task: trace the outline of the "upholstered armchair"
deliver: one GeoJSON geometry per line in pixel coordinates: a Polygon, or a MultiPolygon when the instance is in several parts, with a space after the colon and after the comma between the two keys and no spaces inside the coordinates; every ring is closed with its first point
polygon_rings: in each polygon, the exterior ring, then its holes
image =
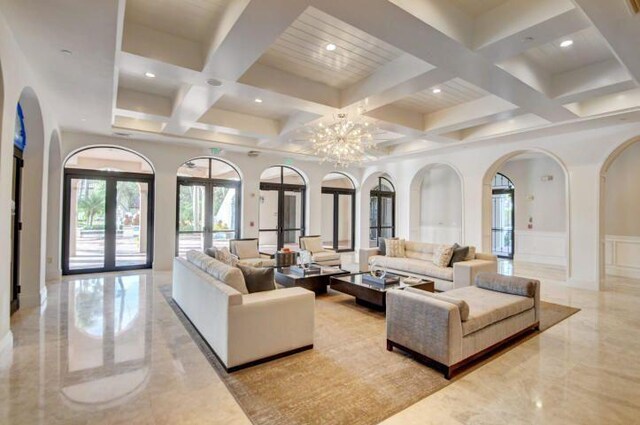
{"type": "Polygon", "coordinates": [[[299,241],[300,249],[310,251],[312,255],[312,262],[325,266],[341,266],[341,259],[340,254],[332,250],[326,249],[322,246],[322,240],[320,235],[311,235],[309,236],[300,236],[299,241]]]}
{"type": "Polygon", "coordinates": [[[275,260],[266,254],[260,254],[258,247],[258,238],[252,238],[250,239],[231,239],[229,242],[229,249],[232,255],[236,257],[238,263],[255,267],[271,267],[275,266],[275,260]]]}

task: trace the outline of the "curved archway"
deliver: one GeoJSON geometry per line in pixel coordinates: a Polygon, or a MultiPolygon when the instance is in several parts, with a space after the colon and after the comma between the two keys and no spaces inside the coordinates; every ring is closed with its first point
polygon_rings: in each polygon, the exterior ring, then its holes
{"type": "MultiPolygon", "coordinates": [[[[494,177],[498,173],[508,176],[517,189],[514,196],[513,206],[514,212],[514,259],[518,261],[551,265],[563,270],[567,279],[570,277],[571,254],[570,245],[570,210],[569,175],[565,165],[558,157],[547,151],[539,149],[526,149],[508,153],[495,161],[487,170],[483,179],[482,218],[483,251],[488,252],[494,251],[494,210],[495,196],[493,192],[494,177]]],[[[511,262],[503,262],[503,272],[512,272],[511,262]]]]}
{"type": "Polygon", "coordinates": [[[40,102],[34,90],[30,87],[25,87],[21,92],[16,113],[16,129],[20,128],[22,120],[24,145],[19,142],[20,137],[14,137],[14,159],[14,175],[23,163],[21,180],[16,181],[13,192],[15,209],[12,238],[13,242],[13,282],[20,287],[19,304],[28,307],[37,306],[46,299],[45,272],[46,238],[44,229],[47,214],[46,205],[47,194],[44,186],[45,154],[44,126],[40,102]]]}
{"type": "Polygon", "coordinates": [[[636,279],[640,277],[640,263],[633,254],[640,246],[640,228],[637,224],[637,217],[640,212],[640,206],[633,195],[636,189],[640,169],[638,165],[640,160],[640,137],[635,137],[626,141],[612,150],[600,167],[599,202],[599,259],[598,263],[600,280],[600,289],[604,289],[608,280],[606,276],[630,278],[636,279]]]}
{"type": "Polygon", "coordinates": [[[356,213],[355,184],[349,176],[341,172],[331,172],[324,176],[321,189],[322,197],[322,209],[324,213],[322,214],[321,233],[323,244],[324,245],[338,252],[354,251],[355,245],[356,219],[356,213]]]}
{"type": "Polygon", "coordinates": [[[297,248],[299,244],[299,237],[305,235],[306,211],[306,198],[307,180],[300,171],[292,167],[283,165],[275,165],[264,170],[260,176],[259,219],[259,244],[261,251],[271,253],[284,247],[297,248]]]}
{"type": "Polygon", "coordinates": [[[415,174],[410,184],[410,239],[424,241],[432,243],[446,243],[451,244],[464,242],[464,210],[463,177],[457,168],[451,164],[444,162],[439,162],[426,165],[415,174]]]}
{"type": "Polygon", "coordinates": [[[62,274],[70,274],[151,268],[153,260],[154,172],[152,165],[146,158],[132,150],[100,145],[87,147],[75,151],[65,159],[63,167],[64,173],[62,274]]]}
{"type": "Polygon", "coordinates": [[[187,251],[194,249],[201,251],[212,246],[221,247],[228,246],[231,239],[236,239],[240,237],[241,220],[241,196],[242,178],[236,166],[217,157],[197,157],[187,161],[178,168],[176,231],[176,255],[185,256],[187,251]]]}

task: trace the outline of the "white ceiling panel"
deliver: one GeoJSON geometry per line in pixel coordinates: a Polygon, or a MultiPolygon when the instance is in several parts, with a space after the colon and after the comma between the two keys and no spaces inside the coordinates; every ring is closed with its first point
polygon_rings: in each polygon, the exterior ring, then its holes
{"type": "Polygon", "coordinates": [[[269,119],[278,120],[284,119],[293,112],[293,110],[281,104],[274,105],[267,102],[258,103],[253,99],[244,99],[227,95],[224,95],[214,106],[214,108],[250,115],[269,119]]]}
{"type": "Polygon", "coordinates": [[[595,28],[591,27],[573,34],[566,36],[547,44],[529,50],[523,54],[530,62],[552,74],[556,74],[577,69],[584,66],[614,58],[614,57],[606,41],[595,28]],[[564,48],[560,46],[563,40],[573,40],[573,45],[564,48]]]}
{"type": "Polygon", "coordinates": [[[261,63],[286,71],[311,80],[318,81],[333,87],[344,88],[369,75],[382,66],[399,57],[403,52],[351,26],[313,8],[309,8],[287,29],[260,59],[261,63]],[[337,46],[336,51],[328,51],[325,46],[331,42],[337,46]]]}
{"type": "Polygon", "coordinates": [[[396,102],[392,105],[422,113],[430,113],[439,110],[444,109],[468,102],[488,95],[489,93],[461,79],[457,78],[437,86],[442,91],[436,95],[432,91],[436,86],[414,94],[396,102]]]}
{"type": "Polygon", "coordinates": [[[127,0],[125,18],[128,21],[197,42],[208,43],[215,27],[215,23],[227,7],[233,0],[127,0]]]}
{"type": "Polygon", "coordinates": [[[156,78],[151,79],[144,76],[130,73],[120,73],[118,81],[119,87],[123,88],[160,96],[172,99],[180,87],[180,82],[175,80],[156,78]]]}
{"type": "Polygon", "coordinates": [[[454,3],[462,10],[471,16],[476,17],[481,15],[507,2],[507,0],[453,0],[453,4],[454,3]]]}

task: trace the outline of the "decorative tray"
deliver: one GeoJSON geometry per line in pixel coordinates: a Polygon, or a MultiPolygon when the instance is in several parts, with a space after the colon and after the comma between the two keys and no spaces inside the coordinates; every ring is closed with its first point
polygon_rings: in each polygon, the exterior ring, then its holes
{"type": "Polygon", "coordinates": [[[308,268],[305,269],[299,266],[296,265],[289,268],[291,272],[297,275],[304,276],[316,275],[321,273],[321,267],[317,266],[313,266],[313,265],[308,268]]]}
{"type": "Polygon", "coordinates": [[[369,274],[362,274],[362,280],[367,283],[376,285],[381,286],[385,286],[394,284],[398,284],[400,282],[400,278],[398,276],[394,276],[376,277],[369,274]]]}

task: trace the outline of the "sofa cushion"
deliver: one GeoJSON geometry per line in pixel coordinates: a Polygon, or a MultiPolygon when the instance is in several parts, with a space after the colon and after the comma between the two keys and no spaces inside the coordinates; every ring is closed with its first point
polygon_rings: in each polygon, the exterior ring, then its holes
{"type": "Polygon", "coordinates": [[[230,266],[235,266],[236,260],[236,259],[231,253],[227,247],[223,247],[218,249],[217,249],[215,253],[215,259],[221,262],[230,266]]]}
{"type": "Polygon", "coordinates": [[[405,253],[406,257],[430,261],[433,259],[434,249],[438,246],[435,244],[412,241],[407,240],[405,243],[405,253]]]}
{"type": "Polygon", "coordinates": [[[464,261],[468,261],[472,260],[476,258],[476,247],[472,246],[469,246],[469,250],[466,257],[465,257],[464,261]]]}
{"type": "Polygon", "coordinates": [[[435,266],[432,262],[408,258],[401,258],[382,256],[371,256],[369,265],[375,262],[376,266],[382,266],[391,269],[430,277],[449,281],[453,281],[453,268],[441,267],[435,266]]]}
{"type": "Polygon", "coordinates": [[[434,250],[433,260],[433,264],[440,267],[447,267],[449,264],[453,255],[453,246],[449,245],[440,245],[434,250]]]}
{"type": "Polygon", "coordinates": [[[249,258],[251,259],[238,260],[235,265],[241,265],[255,267],[275,267],[275,259],[259,258],[249,258]]]}
{"type": "Polygon", "coordinates": [[[276,289],[274,275],[274,268],[269,268],[255,267],[239,264],[236,267],[242,272],[248,292],[249,293],[268,291],[276,289]]]}
{"type": "Polygon", "coordinates": [[[415,288],[410,287],[405,289],[406,291],[426,296],[443,301],[456,305],[458,308],[462,322],[467,321],[469,316],[469,307],[467,303],[463,300],[449,297],[442,293],[433,293],[415,288]]]}
{"type": "Polygon", "coordinates": [[[251,239],[249,240],[238,240],[232,241],[233,253],[240,259],[255,258],[259,258],[260,256],[258,248],[258,241],[255,239],[251,239]]]}
{"type": "Polygon", "coordinates": [[[211,258],[203,252],[195,250],[191,250],[186,253],[187,262],[188,261],[193,264],[202,270],[206,270],[206,266],[203,266],[203,262],[211,258]]]}
{"type": "Polygon", "coordinates": [[[386,251],[386,257],[393,257],[402,258],[406,257],[405,252],[405,239],[385,239],[386,251]]]}
{"type": "Polygon", "coordinates": [[[205,271],[211,276],[235,289],[242,294],[248,294],[248,290],[242,273],[238,268],[230,266],[215,259],[211,259],[208,263],[207,267],[205,271]]]}
{"type": "Polygon", "coordinates": [[[213,246],[212,247],[206,248],[204,251],[207,255],[215,259],[217,248],[213,246]]]}
{"type": "Polygon", "coordinates": [[[484,272],[477,275],[475,280],[475,284],[477,287],[509,294],[531,297],[535,296],[537,286],[541,283],[537,280],[513,276],[507,276],[495,273],[484,272]]]}
{"type": "Polygon", "coordinates": [[[340,254],[335,252],[329,251],[325,251],[321,252],[317,252],[313,254],[313,261],[316,262],[320,262],[333,261],[340,260],[341,258],[340,254]]]}
{"type": "Polygon", "coordinates": [[[309,251],[313,254],[324,251],[321,238],[320,236],[314,236],[312,237],[306,237],[302,238],[303,244],[304,249],[309,251]]]}
{"type": "Polygon", "coordinates": [[[534,307],[534,299],[527,297],[503,293],[480,288],[472,286],[449,290],[445,293],[447,297],[466,301],[469,307],[469,315],[468,320],[462,323],[463,335],[468,335],[500,321],[528,310],[534,307]]]}

